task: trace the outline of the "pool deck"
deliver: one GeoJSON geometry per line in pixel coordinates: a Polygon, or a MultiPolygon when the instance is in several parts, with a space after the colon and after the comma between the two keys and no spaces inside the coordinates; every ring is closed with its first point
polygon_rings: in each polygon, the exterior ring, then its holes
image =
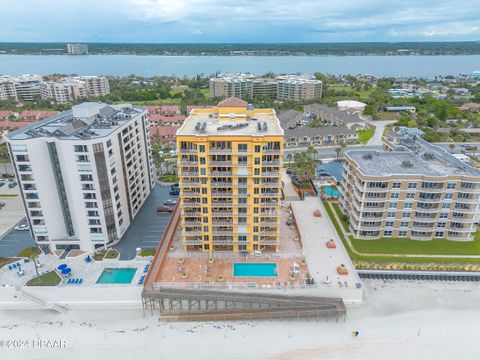
{"type": "MultiPolygon", "coordinates": [[[[70,278],[83,278],[82,284],[67,284],[68,277],[57,286],[60,287],[67,287],[71,288],[82,287],[101,287],[138,286],[138,281],[141,276],[145,275],[144,269],[150,259],[145,258],[137,258],[133,260],[125,261],[113,259],[109,260],[95,261],[87,264],[84,259],[86,255],[82,255],[72,258],[58,259],[55,255],[48,255],[40,255],[39,260],[42,266],[38,270],[40,274],[57,269],[58,265],[64,263],[68,265],[72,270],[70,278]],[[110,283],[97,284],[97,281],[105,268],[138,268],[130,284],[114,284],[110,283]]],[[[21,276],[17,275],[17,270],[9,270],[7,265],[0,270],[0,286],[23,286],[31,279],[36,277],[35,267],[32,261],[25,263],[20,260],[21,268],[25,271],[25,275],[21,276]]]]}
{"type": "Polygon", "coordinates": [[[307,197],[304,201],[294,202],[290,203],[301,235],[304,252],[310,274],[315,279],[316,283],[326,283],[327,277],[331,288],[335,287],[339,290],[344,289],[355,289],[355,284],[362,282],[337,233],[331,222],[321,201],[318,197],[307,197]],[[336,268],[342,264],[344,264],[348,271],[348,275],[339,275],[336,268]],[[326,243],[329,239],[334,239],[336,246],[334,249],[327,248],[326,243]],[[318,217],[313,216],[313,212],[318,209],[322,216],[318,217]]]}

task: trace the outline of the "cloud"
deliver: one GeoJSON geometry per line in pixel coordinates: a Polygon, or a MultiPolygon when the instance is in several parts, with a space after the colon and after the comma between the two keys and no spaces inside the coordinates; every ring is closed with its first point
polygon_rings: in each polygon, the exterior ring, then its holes
{"type": "Polygon", "coordinates": [[[36,0],[24,0],[15,2],[0,0],[3,17],[0,23],[0,41],[114,41],[137,42],[182,42],[199,41],[216,42],[276,42],[357,41],[440,40],[480,40],[480,8],[477,0],[423,0],[294,0],[194,0],[80,0],[40,2],[36,0]],[[22,28],[18,28],[18,19],[22,19],[22,28]]]}

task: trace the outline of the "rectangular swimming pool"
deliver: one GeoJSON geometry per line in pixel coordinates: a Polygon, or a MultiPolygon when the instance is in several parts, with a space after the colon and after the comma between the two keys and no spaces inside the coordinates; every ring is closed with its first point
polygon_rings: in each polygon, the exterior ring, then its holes
{"type": "Polygon", "coordinates": [[[276,263],[233,263],[233,277],[267,277],[278,276],[277,267],[276,263]]]}
{"type": "Polygon", "coordinates": [[[105,268],[97,281],[98,284],[130,284],[136,272],[137,268],[105,268]]]}

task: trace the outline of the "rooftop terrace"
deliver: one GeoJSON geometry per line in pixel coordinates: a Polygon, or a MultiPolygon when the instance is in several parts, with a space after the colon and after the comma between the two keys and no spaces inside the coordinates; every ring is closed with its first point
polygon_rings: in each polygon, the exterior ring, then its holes
{"type": "Polygon", "coordinates": [[[212,110],[198,109],[194,109],[191,113],[177,133],[177,135],[204,136],[273,136],[271,135],[283,136],[283,131],[274,110],[269,109],[249,110],[244,113],[220,114],[213,109],[212,110]]]}
{"type": "Polygon", "coordinates": [[[96,103],[86,102],[75,106],[69,110],[58,114],[42,121],[36,122],[28,126],[8,134],[9,140],[22,140],[41,137],[52,137],[70,140],[73,139],[89,139],[102,137],[108,135],[123,125],[131,119],[144,111],[144,109],[133,107],[129,104],[109,105],[102,103],[96,103]]]}
{"type": "Polygon", "coordinates": [[[446,150],[437,146],[433,145],[418,137],[409,135],[397,136],[393,135],[388,141],[396,145],[395,151],[353,150],[346,151],[347,156],[357,163],[359,167],[359,171],[365,175],[370,176],[409,175],[419,175],[435,177],[454,176],[459,176],[480,177],[480,170],[474,168],[466,164],[452,155],[446,150]]]}

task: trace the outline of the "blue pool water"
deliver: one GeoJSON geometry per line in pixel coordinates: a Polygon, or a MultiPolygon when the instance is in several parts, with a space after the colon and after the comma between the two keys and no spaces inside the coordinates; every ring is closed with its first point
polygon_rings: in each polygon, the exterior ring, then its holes
{"type": "Polygon", "coordinates": [[[136,272],[137,268],[107,268],[106,267],[97,281],[97,283],[102,284],[130,284],[136,272]]]}
{"type": "Polygon", "coordinates": [[[233,263],[233,277],[263,277],[278,276],[277,267],[276,263],[233,263]]]}
{"type": "Polygon", "coordinates": [[[325,193],[328,197],[338,197],[340,196],[340,192],[337,188],[333,188],[329,186],[324,187],[325,193]]]}

